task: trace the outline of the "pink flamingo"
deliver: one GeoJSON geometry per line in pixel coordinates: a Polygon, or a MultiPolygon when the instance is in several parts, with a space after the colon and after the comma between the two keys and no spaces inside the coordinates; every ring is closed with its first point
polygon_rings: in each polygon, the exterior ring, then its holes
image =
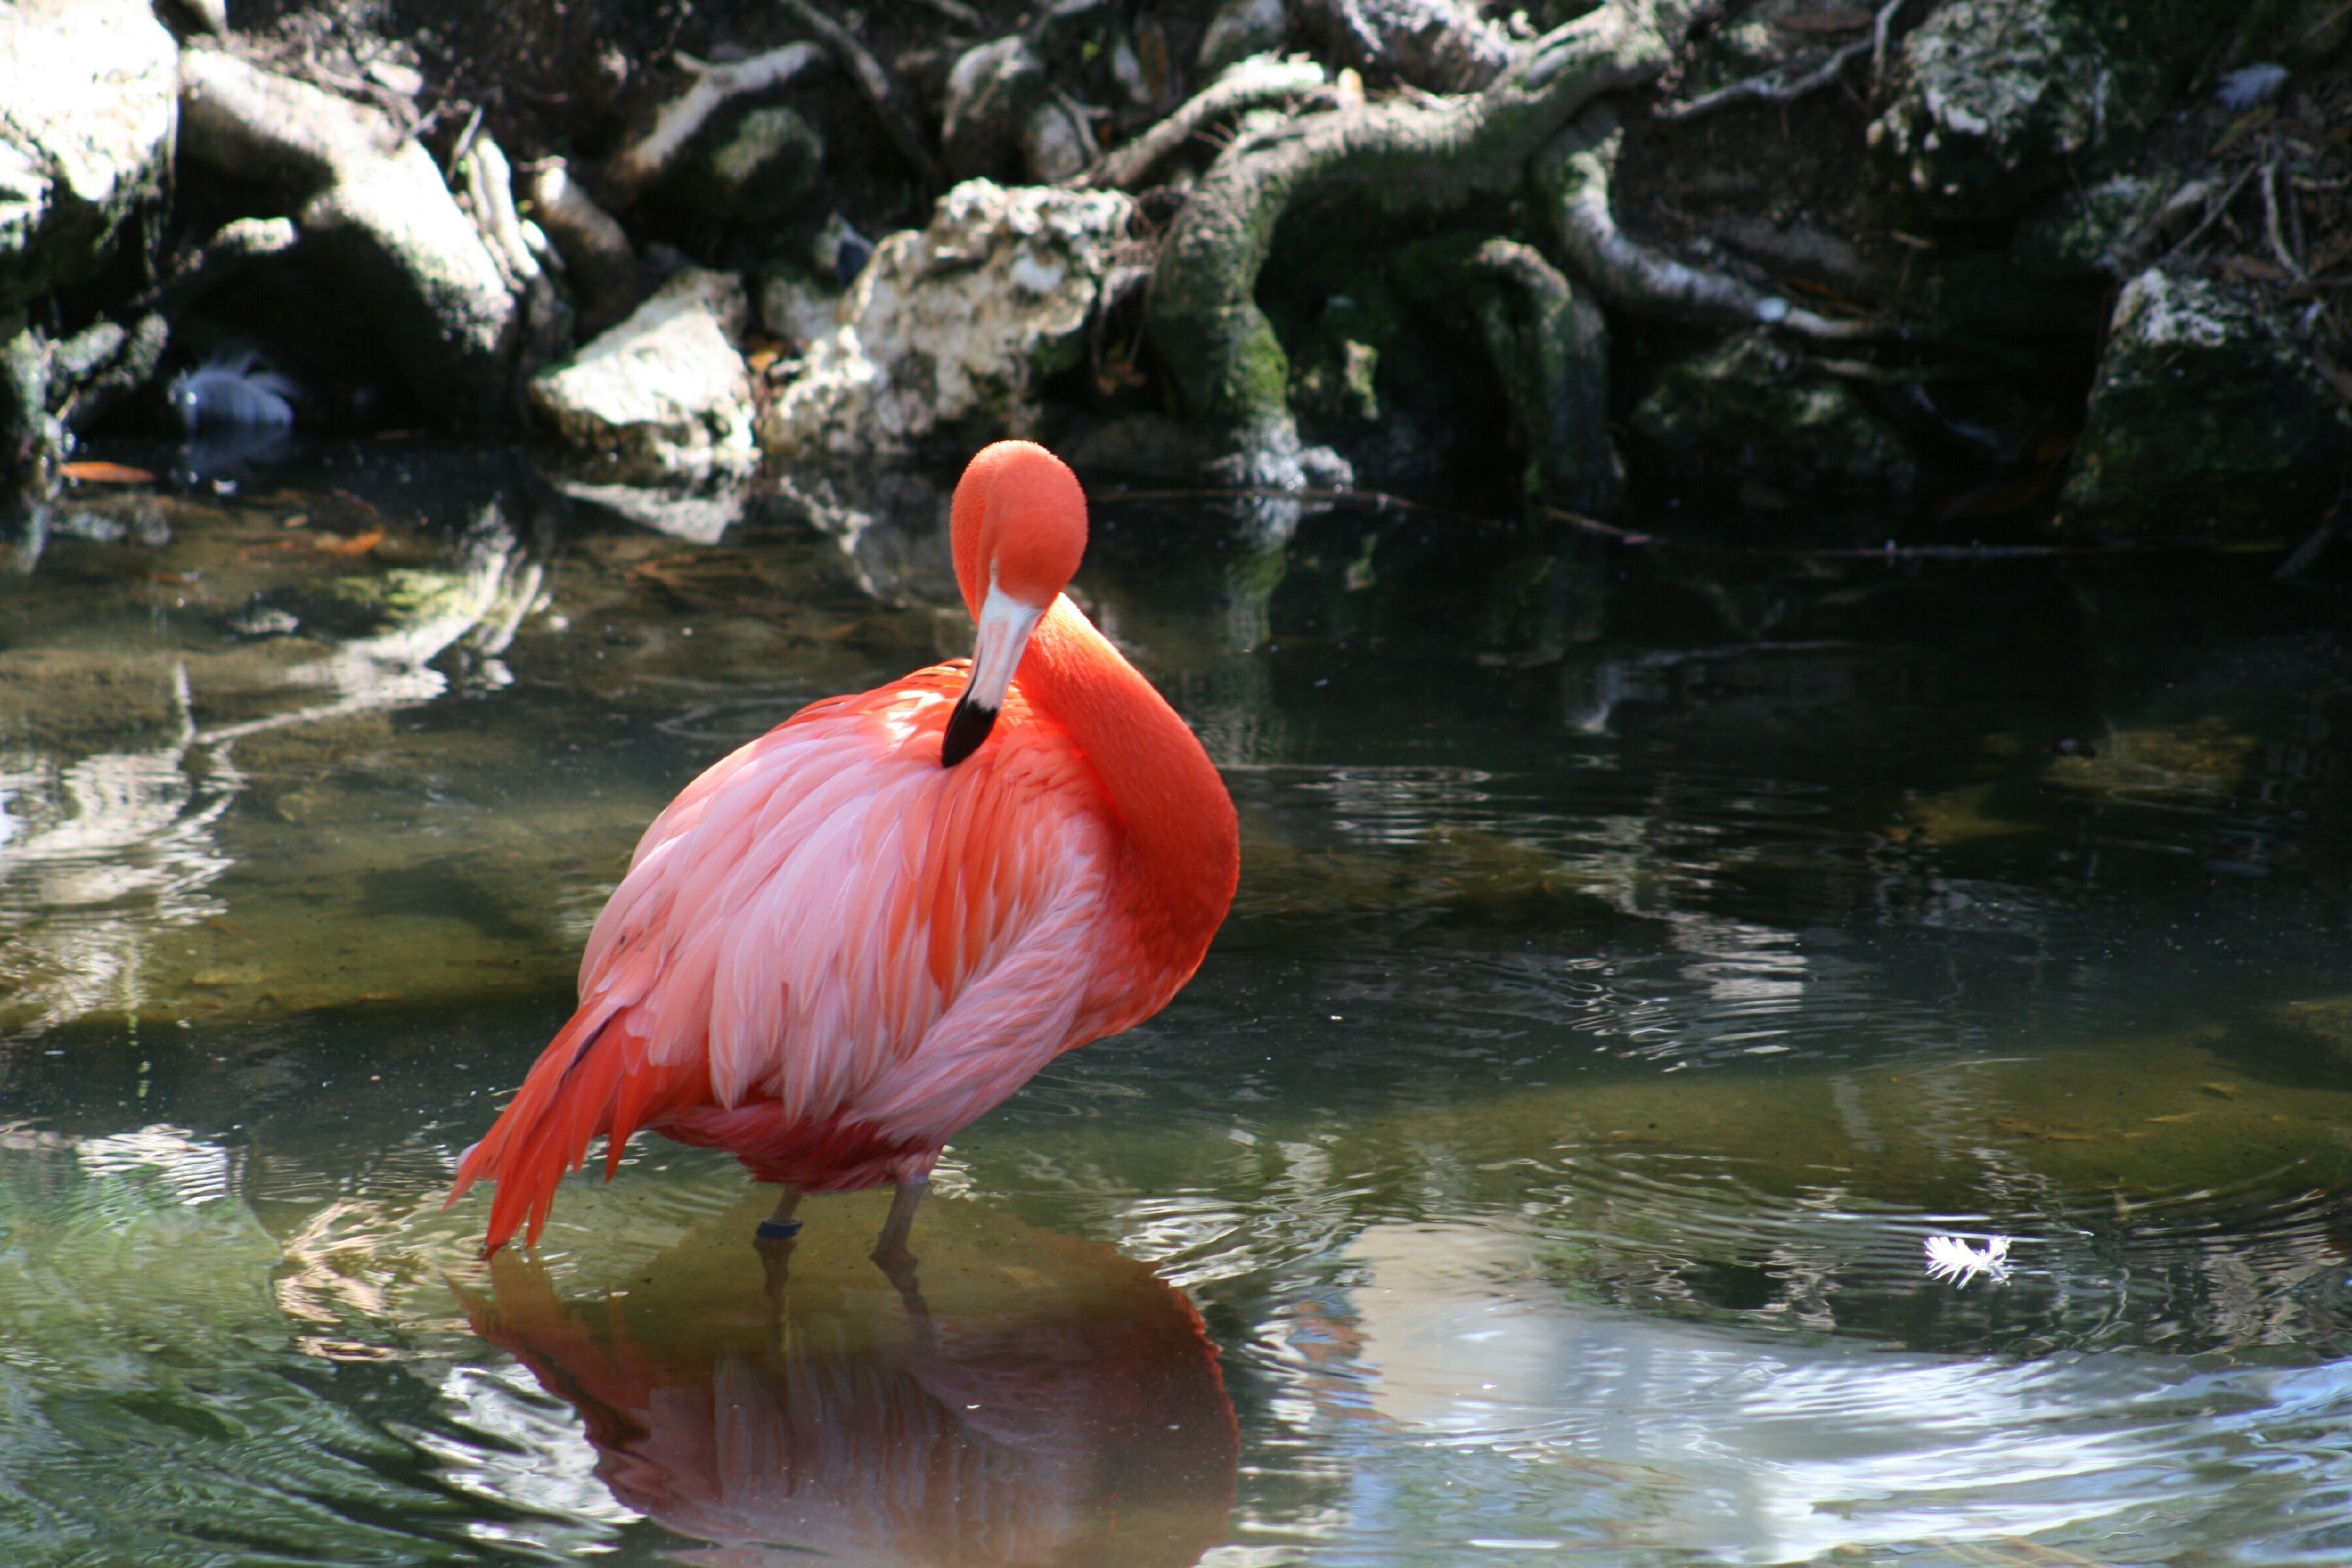
{"type": "Polygon", "coordinates": [[[820,700],[709,768],[655,820],[593,931],[581,964],[580,1003],[488,1133],[462,1158],[450,1202],[485,1177],[497,1183],[485,1246],[493,1254],[524,1224],[536,1243],[562,1181],[603,1133],[608,1179],[639,1128],[734,1153],[758,1179],[784,1188],[762,1239],[789,1242],[801,1194],[897,1184],[876,1258],[909,1289],[911,1218],[943,1144],[1061,1053],[1132,1026],[1160,1009],[1196,970],[1235,889],[1239,859],[1235,813],[1214,766],[1177,714],[1064,595],[1087,539],[1084,494],[1068,467],[1038,445],[1008,440],[977,454],[954,491],[950,529],[958,584],[979,628],[974,658],[926,668],[868,692],[820,700]]]}

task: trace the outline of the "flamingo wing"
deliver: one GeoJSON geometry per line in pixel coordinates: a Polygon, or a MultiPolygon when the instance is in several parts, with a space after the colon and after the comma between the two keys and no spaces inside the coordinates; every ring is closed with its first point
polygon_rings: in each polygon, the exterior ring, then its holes
{"type": "Polygon", "coordinates": [[[1089,766],[1057,727],[1012,694],[993,743],[954,769],[939,765],[940,739],[962,672],[943,666],[859,697],[819,703],[711,766],[650,826],[586,945],[576,1015],[547,1048],[499,1121],[460,1163],[456,1194],[483,1175],[499,1180],[488,1240],[495,1250],[527,1214],[535,1241],[562,1173],[580,1165],[594,1134],[608,1134],[608,1169],[637,1126],[670,1124],[684,1138],[742,1151],[756,1138],[830,1142],[845,1162],[936,1149],[958,1128],[995,1104],[1056,1053],[1104,1031],[1120,1009],[1095,983],[1117,943],[1106,941],[1117,828],[1089,766]]]}

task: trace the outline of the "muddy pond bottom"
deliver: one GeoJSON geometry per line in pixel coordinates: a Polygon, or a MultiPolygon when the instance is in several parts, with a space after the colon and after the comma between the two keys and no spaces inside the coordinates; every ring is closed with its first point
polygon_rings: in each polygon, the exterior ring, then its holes
{"type": "Polygon", "coordinates": [[[509,454],[377,446],[310,452],[226,498],[140,490],[69,502],[12,536],[0,624],[0,1561],[30,1565],[629,1563],[1064,1565],[2326,1564],[2352,1561],[2352,653],[2333,596],[2272,585],[2264,559],[1876,561],[1640,545],[1346,507],[1238,526],[1193,503],[1122,499],[1105,479],[1081,596],[1204,736],[1241,808],[1245,870],[1234,916],[1194,984],[1145,1027],[1066,1057],[955,1142],[915,1231],[920,1292],[904,1294],[866,1259],[887,1195],[811,1199],[789,1258],[752,1243],[769,1200],[730,1162],[652,1138],[566,1185],[539,1253],[478,1259],[484,1201],[440,1208],[450,1173],[565,1014],[580,943],[643,825],[700,767],[810,700],[965,650],[930,479],[666,534],[562,495],[509,454]],[[2010,1238],[2005,1276],[1929,1279],[1929,1237],[2010,1238]]]}

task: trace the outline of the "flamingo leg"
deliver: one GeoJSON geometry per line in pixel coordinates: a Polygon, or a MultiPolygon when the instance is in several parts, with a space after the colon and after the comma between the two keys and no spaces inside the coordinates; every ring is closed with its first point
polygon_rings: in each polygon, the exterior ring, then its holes
{"type": "Polygon", "coordinates": [[[917,1279],[917,1259],[907,1246],[916,1212],[929,1184],[927,1177],[899,1183],[882,1231],[870,1258],[898,1290],[907,1312],[920,1325],[928,1328],[930,1318],[917,1279]]]}
{"type": "Polygon", "coordinates": [[[797,1186],[783,1185],[772,1214],[757,1226],[753,1245],[762,1262],[766,1293],[772,1306],[780,1309],[788,1281],[790,1261],[802,1224],[793,1216],[802,1194],[797,1186]]]}

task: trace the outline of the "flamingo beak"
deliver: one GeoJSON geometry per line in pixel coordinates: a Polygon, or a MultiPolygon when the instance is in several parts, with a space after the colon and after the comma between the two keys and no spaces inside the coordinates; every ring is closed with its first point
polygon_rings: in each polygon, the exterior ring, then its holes
{"type": "Polygon", "coordinates": [[[951,768],[975,752],[991,732],[1028,641],[1044,611],[1002,592],[992,583],[980,614],[977,643],[968,683],[950,718],[944,735],[941,764],[951,768]]]}

